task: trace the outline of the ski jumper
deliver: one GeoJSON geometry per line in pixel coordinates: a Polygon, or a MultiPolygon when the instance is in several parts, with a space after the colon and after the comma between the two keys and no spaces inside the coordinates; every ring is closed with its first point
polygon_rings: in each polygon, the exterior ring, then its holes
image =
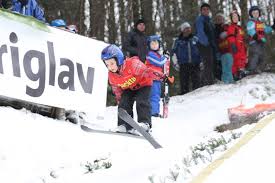
{"type": "MultiPolygon", "coordinates": [[[[109,82],[116,97],[116,99],[119,103],[118,107],[125,109],[133,118],[133,106],[136,101],[136,107],[138,119],[138,122],[142,122],[147,123],[151,126],[151,114],[150,97],[151,87],[154,79],[157,80],[163,77],[162,73],[157,72],[147,68],[145,64],[140,61],[138,57],[132,57],[127,59],[126,59],[124,63],[120,67],[119,71],[115,73],[109,71],[109,82]]],[[[125,122],[118,116],[118,126],[124,124],[129,131],[132,127],[125,122]]]]}

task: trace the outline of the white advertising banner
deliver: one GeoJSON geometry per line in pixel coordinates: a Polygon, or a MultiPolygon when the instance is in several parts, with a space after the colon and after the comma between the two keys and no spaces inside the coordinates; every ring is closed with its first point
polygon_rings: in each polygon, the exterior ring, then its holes
{"type": "Polygon", "coordinates": [[[27,17],[5,11],[0,9],[0,83],[1,87],[0,91],[0,95],[46,105],[59,107],[72,110],[83,111],[94,114],[95,116],[103,114],[106,105],[107,85],[107,81],[108,77],[106,68],[100,57],[102,49],[106,46],[106,43],[68,32],[48,26],[38,21],[31,17],[27,17]]]}

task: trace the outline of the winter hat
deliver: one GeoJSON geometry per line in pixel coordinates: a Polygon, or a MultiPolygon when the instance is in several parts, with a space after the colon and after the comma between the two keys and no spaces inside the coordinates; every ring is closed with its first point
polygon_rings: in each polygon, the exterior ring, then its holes
{"type": "Polygon", "coordinates": [[[257,6],[252,6],[249,10],[249,14],[251,18],[253,18],[252,13],[252,11],[257,11],[258,9],[259,13],[259,18],[261,15],[261,11],[259,7],[257,6]]]}
{"type": "Polygon", "coordinates": [[[6,9],[8,9],[12,7],[12,1],[8,0],[1,0],[3,1],[0,0],[0,7],[2,7],[6,9]]]}
{"type": "Polygon", "coordinates": [[[29,0],[18,0],[22,5],[23,6],[27,5],[28,1],[29,0]]]}
{"type": "Polygon", "coordinates": [[[238,15],[238,19],[240,22],[240,16],[238,12],[236,11],[238,10],[233,10],[230,14],[230,18],[232,22],[232,20],[233,14],[237,14],[238,15]]]}
{"type": "Polygon", "coordinates": [[[200,8],[201,11],[203,9],[201,8],[208,7],[210,9],[211,9],[210,5],[207,3],[203,3],[200,8]]]}
{"type": "Polygon", "coordinates": [[[225,17],[223,13],[218,13],[217,12],[216,17],[223,17],[225,20],[225,17]]]}
{"type": "Polygon", "coordinates": [[[135,26],[136,28],[138,24],[142,23],[146,24],[145,23],[144,19],[139,19],[135,22],[135,26]]]}
{"type": "Polygon", "coordinates": [[[187,22],[183,22],[185,23],[181,24],[180,29],[182,31],[184,31],[184,29],[189,28],[191,28],[191,25],[187,22]]]}

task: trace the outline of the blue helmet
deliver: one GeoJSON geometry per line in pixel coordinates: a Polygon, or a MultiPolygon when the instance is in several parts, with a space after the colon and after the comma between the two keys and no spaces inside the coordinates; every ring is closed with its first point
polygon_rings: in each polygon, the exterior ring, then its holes
{"type": "Polygon", "coordinates": [[[124,63],[124,55],[120,48],[117,46],[113,44],[112,44],[108,46],[103,49],[101,53],[101,58],[103,61],[106,60],[113,58],[115,58],[117,62],[117,65],[120,66],[124,63]]]}
{"type": "Polygon", "coordinates": [[[159,49],[161,45],[161,39],[159,35],[151,35],[153,36],[149,36],[147,40],[147,45],[150,50],[150,43],[153,41],[158,41],[159,43],[159,49]]]}
{"type": "Polygon", "coordinates": [[[51,21],[50,25],[56,27],[66,27],[66,22],[62,19],[56,19],[52,21],[51,21]]]}

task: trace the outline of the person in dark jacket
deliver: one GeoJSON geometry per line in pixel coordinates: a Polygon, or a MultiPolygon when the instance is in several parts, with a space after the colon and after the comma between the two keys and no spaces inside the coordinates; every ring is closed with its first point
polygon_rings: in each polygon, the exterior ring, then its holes
{"type": "Polygon", "coordinates": [[[184,94],[189,92],[190,80],[191,78],[192,84],[192,90],[194,90],[200,87],[200,67],[201,59],[198,48],[198,38],[192,34],[192,30],[190,25],[187,21],[180,26],[181,32],[179,36],[175,41],[174,44],[172,51],[172,59],[174,66],[174,68],[180,72],[180,76],[181,92],[180,94],[184,94]]]}
{"type": "Polygon", "coordinates": [[[132,57],[134,56],[138,56],[141,61],[145,62],[147,53],[148,53],[147,46],[147,37],[145,34],[145,23],[143,19],[139,19],[135,24],[134,29],[128,34],[126,39],[123,45],[123,50],[126,56],[132,57]]]}
{"type": "Polygon", "coordinates": [[[45,23],[44,12],[41,8],[36,1],[37,0],[12,0],[12,6],[13,4],[11,11],[17,12],[23,15],[30,16],[32,16],[37,19],[45,23]]]}
{"type": "Polygon", "coordinates": [[[217,47],[216,44],[215,29],[211,19],[209,16],[210,12],[210,5],[204,2],[201,6],[200,11],[201,9],[201,15],[197,17],[196,21],[195,22],[196,34],[199,40],[199,44],[198,46],[202,60],[204,68],[202,72],[202,84],[205,85],[209,85],[214,84],[214,59],[215,61],[217,47]]]}
{"type": "Polygon", "coordinates": [[[223,14],[221,13],[217,13],[215,17],[215,36],[217,48],[218,48],[217,51],[216,55],[217,55],[214,63],[214,74],[216,79],[221,80],[222,74],[221,56],[222,55],[219,49],[219,46],[218,46],[220,38],[220,34],[224,31],[225,18],[223,14]]]}
{"type": "Polygon", "coordinates": [[[0,0],[0,8],[9,9],[12,7],[12,3],[11,0],[0,0]]]}

